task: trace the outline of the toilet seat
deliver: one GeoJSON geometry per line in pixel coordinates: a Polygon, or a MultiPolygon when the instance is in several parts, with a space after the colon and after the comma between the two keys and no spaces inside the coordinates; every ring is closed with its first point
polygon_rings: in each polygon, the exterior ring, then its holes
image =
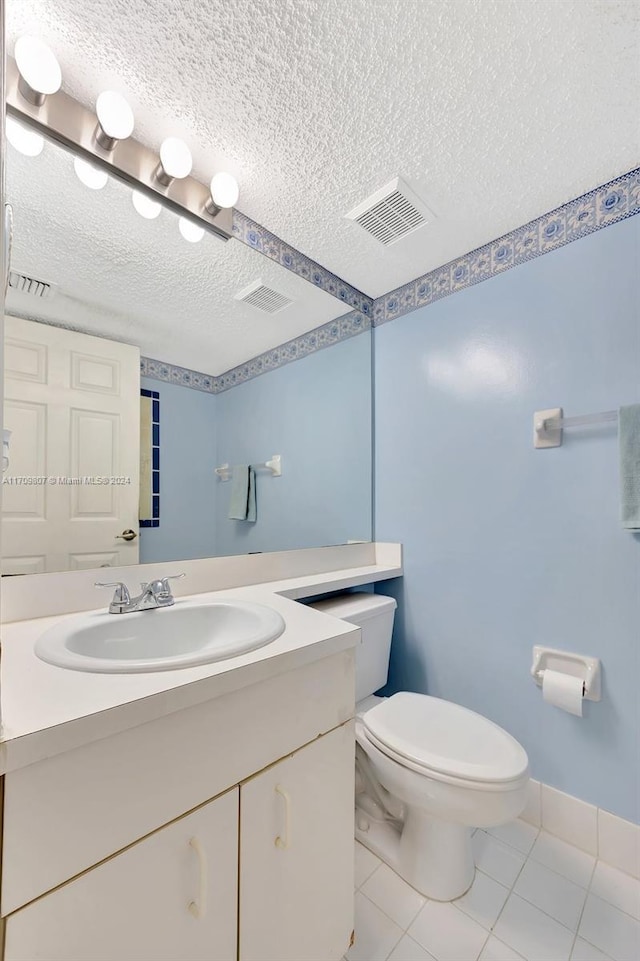
{"type": "Polygon", "coordinates": [[[504,730],[483,716],[452,702],[421,694],[402,692],[385,699],[362,715],[361,719],[367,738],[383,753],[402,764],[425,775],[443,779],[496,786],[519,780],[528,774],[528,758],[522,746],[504,730]]]}

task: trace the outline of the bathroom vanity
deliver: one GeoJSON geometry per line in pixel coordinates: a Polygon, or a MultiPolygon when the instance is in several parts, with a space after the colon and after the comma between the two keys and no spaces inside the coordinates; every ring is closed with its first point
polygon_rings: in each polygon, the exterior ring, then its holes
{"type": "Polygon", "coordinates": [[[352,928],[353,744],[353,653],[347,650],[243,689],[7,774],[5,795],[2,910],[7,919],[5,961],[67,961],[127,957],[134,961],[234,959],[237,939],[245,961],[269,958],[339,958],[348,946],[352,928]]]}
{"type": "MultiPolygon", "coordinates": [[[[285,619],[286,631],[270,644],[242,656],[182,670],[130,675],[102,675],[62,669],[38,660],[33,653],[34,641],[59,620],[61,615],[17,621],[3,628],[4,788],[2,874],[3,961],[242,961],[338,961],[348,949],[353,932],[354,654],[360,630],[292,600],[401,574],[399,560],[225,589],[223,597],[269,605],[285,619]]],[[[202,592],[197,599],[212,602],[221,592],[202,592]]],[[[364,545],[346,557],[365,559],[364,545]]],[[[221,559],[190,564],[225,564],[221,559]]]]}

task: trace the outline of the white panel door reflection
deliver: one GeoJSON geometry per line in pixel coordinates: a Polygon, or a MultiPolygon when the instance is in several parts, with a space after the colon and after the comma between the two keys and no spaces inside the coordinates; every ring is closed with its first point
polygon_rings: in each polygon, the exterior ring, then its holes
{"type": "Polygon", "coordinates": [[[12,431],[8,469],[2,481],[2,574],[34,573],[138,563],[138,538],[127,542],[120,535],[128,529],[138,532],[139,474],[139,350],[133,347],[14,317],[5,317],[5,393],[4,426],[12,431]]]}

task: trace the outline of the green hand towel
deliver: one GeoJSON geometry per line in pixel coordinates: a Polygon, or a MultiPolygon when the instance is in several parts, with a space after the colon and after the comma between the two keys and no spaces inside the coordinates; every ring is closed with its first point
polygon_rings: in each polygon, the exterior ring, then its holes
{"type": "Polygon", "coordinates": [[[232,472],[232,485],[230,501],[229,519],[242,520],[254,523],[257,519],[255,472],[250,465],[235,465],[232,472]]]}
{"type": "Polygon", "coordinates": [[[246,519],[248,522],[255,523],[257,519],[256,479],[256,474],[254,469],[250,465],[248,470],[249,482],[247,504],[247,510],[246,519]]]}

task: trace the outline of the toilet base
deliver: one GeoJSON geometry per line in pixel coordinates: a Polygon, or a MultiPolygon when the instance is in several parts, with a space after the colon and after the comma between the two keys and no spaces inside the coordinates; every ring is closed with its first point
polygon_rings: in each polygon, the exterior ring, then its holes
{"type": "Polygon", "coordinates": [[[355,838],[399,874],[398,863],[398,858],[401,830],[391,821],[374,818],[356,805],[355,828],[355,838]]]}
{"type": "Polygon", "coordinates": [[[374,819],[356,805],[356,838],[386,863],[415,889],[428,898],[440,901],[450,901],[462,896],[471,886],[474,880],[475,868],[471,843],[471,829],[433,817],[420,810],[407,807],[403,825],[385,820],[374,819]]]}

